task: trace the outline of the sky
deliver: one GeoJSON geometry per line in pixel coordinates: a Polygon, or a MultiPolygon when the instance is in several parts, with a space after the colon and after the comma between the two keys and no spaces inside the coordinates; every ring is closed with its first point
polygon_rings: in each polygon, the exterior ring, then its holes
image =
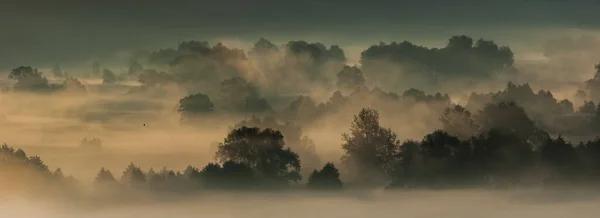
{"type": "Polygon", "coordinates": [[[502,44],[510,43],[511,47],[541,47],[543,41],[568,30],[595,31],[600,26],[600,2],[588,0],[456,0],[452,1],[442,0],[372,0],[368,1],[346,0],[195,0],[174,0],[170,1],[148,0],[119,1],[115,0],[94,1],[84,0],[0,0],[0,71],[5,71],[19,65],[47,65],[87,61],[114,56],[125,51],[136,49],[155,49],[161,47],[172,47],[184,40],[226,41],[233,45],[248,46],[259,38],[264,37],[280,43],[291,40],[303,40],[342,45],[350,54],[350,59],[357,59],[361,50],[375,43],[406,40],[430,46],[442,46],[450,36],[461,34],[492,39],[502,44]]]}

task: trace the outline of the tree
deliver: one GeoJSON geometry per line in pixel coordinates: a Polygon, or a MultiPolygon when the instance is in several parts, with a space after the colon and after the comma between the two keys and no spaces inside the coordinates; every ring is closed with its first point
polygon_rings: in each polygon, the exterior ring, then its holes
{"type": "Polygon", "coordinates": [[[471,139],[473,163],[474,168],[483,178],[495,178],[512,182],[517,182],[523,172],[530,167],[533,162],[533,146],[518,135],[514,133],[492,129],[488,132],[482,133],[471,139]]]}
{"type": "Polygon", "coordinates": [[[300,171],[301,167],[298,155],[288,148],[284,148],[285,142],[281,132],[267,128],[262,130],[258,128],[241,127],[233,130],[228,134],[223,143],[220,143],[216,155],[217,159],[222,163],[230,161],[237,163],[242,163],[247,165],[259,173],[259,175],[269,181],[281,184],[287,184],[288,181],[296,182],[300,180],[300,171]]]}
{"type": "Polygon", "coordinates": [[[337,84],[338,88],[352,90],[366,86],[365,85],[365,79],[363,75],[361,70],[358,67],[354,66],[344,66],[342,70],[337,74],[337,84]]]}
{"type": "Polygon", "coordinates": [[[434,185],[448,185],[448,182],[452,182],[464,178],[468,171],[469,166],[468,166],[471,156],[471,148],[469,144],[443,131],[437,130],[432,133],[427,135],[426,135],[420,144],[421,148],[421,151],[426,163],[425,167],[428,171],[428,176],[433,177],[434,185]]]}
{"type": "Polygon", "coordinates": [[[144,172],[137,166],[133,163],[130,163],[122,175],[121,178],[122,183],[130,186],[136,188],[138,188],[145,184],[146,180],[146,176],[144,172]]]}
{"type": "Polygon", "coordinates": [[[487,132],[493,129],[497,131],[503,131],[509,134],[514,134],[523,140],[528,140],[535,136],[538,130],[533,121],[531,120],[522,107],[513,102],[501,102],[497,104],[489,104],[485,106],[483,110],[479,112],[475,118],[476,121],[480,127],[480,132],[483,133],[487,132]]]}
{"type": "Polygon", "coordinates": [[[584,104],[577,110],[581,113],[590,114],[594,114],[596,111],[596,103],[595,105],[594,101],[584,101],[584,104]]]}
{"type": "Polygon", "coordinates": [[[367,184],[378,183],[390,176],[400,159],[401,146],[396,134],[391,131],[391,129],[381,127],[379,123],[379,115],[377,111],[373,109],[365,108],[360,111],[358,115],[355,115],[350,128],[350,133],[344,133],[342,137],[343,141],[342,148],[345,153],[341,161],[347,166],[355,182],[367,184]]]}
{"type": "Polygon", "coordinates": [[[41,75],[43,73],[38,71],[38,70],[28,66],[21,66],[11,70],[10,74],[9,74],[8,78],[18,82],[13,86],[14,90],[21,91],[28,91],[41,92],[52,91],[52,86],[50,86],[47,79],[41,75]]]}
{"type": "Polygon", "coordinates": [[[103,84],[113,84],[117,82],[117,76],[111,71],[107,69],[104,69],[103,72],[102,76],[103,78],[103,84]]]}
{"type": "Polygon", "coordinates": [[[471,118],[471,113],[463,107],[459,105],[455,105],[454,107],[450,108],[446,108],[440,118],[443,126],[442,129],[446,132],[452,135],[456,136],[460,139],[465,140],[473,136],[477,133],[478,127],[474,120],[471,118]]]}
{"type": "Polygon", "coordinates": [[[62,86],[63,90],[66,91],[73,93],[84,93],[87,91],[85,86],[77,79],[73,77],[68,77],[63,81],[62,86]]]}
{"type": "Polygon", "coordinates": [[[557,169],[562,173],[568,173],[573,171],[577,165],[577,158],[574,147],[563,139],[562,136],[558,136],[556,139],[548,138],[546,142],[541,146],[540,151],[542,161],[546,163],[557,169]]]}
{"type": "Polygon", "coordinates": [[[222,81],[220,84],[220,96],[218,105],[226,111],[233,112],[268,112],[272,111],[272,110],[266,99],[260,97],[258,90],[253,84],[248,82],[240,77],[235,77],[222,81]]]}
{"type": "Polygon", "coordinates": [[[195,94],[189,95],[179,100],[179,106],[178,110],[181,114],[182,120],[189,120],[189,119],[199,115],[206,114],[210,113],[214,111],[214,106],[207,95],[199,93],[195,94]]]}
{"type": "Polygon", "coordinates": [[[326,163],[324,167],[320,170],[314,170],[308,179],[307,186],[312,189],[316,189],[323,190],[321,189],[330,190],[342,189],[342,183],[340,179],[340,174],[338,170],[333,163],[326,163]]]}
{"type": "Polygon", "coordinates": [[[246,188],[250,188],[254,187],[257,183],[256,182],[255,172],[249,165],[242,163],[237,163],[233,161],[226,161],[222,166],[218,164],[214,163],[210,163],[205,166],[200,173],[202,180],[207,188],[220,188],[229,189],[246,188]]]}
{"type": "Polygon", "coordinates": [[[116,184],[117,182],[111,171],[102,167],[95,178],[95,183],[99,185],[112,184],[116,184]]]}

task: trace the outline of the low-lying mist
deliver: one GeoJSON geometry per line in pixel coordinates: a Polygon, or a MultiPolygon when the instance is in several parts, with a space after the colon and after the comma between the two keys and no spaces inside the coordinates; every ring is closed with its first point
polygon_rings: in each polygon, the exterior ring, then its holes
{"type": "Polygon", "coordinates": [[[340,46],[304,41],[289,41],[281,46],[261,37],[248,51],[202,41],[183,41],[173,48],[131,53],[125,70],[108,69],[115,63],[92,62],[90,68],[67,73],[57,65],[45,72],[29,66],[16,66],[0,84],[0,141],[6,144],[0,148],[0,210],[9,217],[364,217],[564,217],[568,216],[591,217],[597,213],[600,158],[600,65],[594,66],[600,57],[582,45],[598,45],[596,38],[567,38],[550,42],[544,49],[545,61],[527,62],[517,60],[510,46],[462,35],[449,38],[444,48],[429,48],[406,41],[375,44],[361,52],[359,64],[349,65],[347,55],[340,46]],[[574,64],[569,57],[573,53],[585,57],[574,64]]]}

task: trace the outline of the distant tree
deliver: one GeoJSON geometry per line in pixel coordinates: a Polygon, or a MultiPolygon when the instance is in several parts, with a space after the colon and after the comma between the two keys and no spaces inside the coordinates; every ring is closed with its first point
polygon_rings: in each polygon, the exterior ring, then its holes
{"type": "Polygon", "coordinates": [[[471,116],[471,113],[460,105],[456,105],[451,108],[446,108],[440,119],[442,123],[444,131],[452,135],[456,136],[460,139],[465,140],[477,134],[478,129],[477,125],[471,116]]]}
{"type": "Polygon", "coordinates": [[[342,148],[345,153],[341,160],[348,168],[353,178],[354,182],[366,184],[366,185],[379,182],[392,174],[400,159],[401,146],[396,134],[391,131],[391,129],[381,127],[379,123],[379,115],[376,110],[365,108],[360,111],[358,115],[355,115],[350,128],[350,133],[344,133],[342,137],[343,141],[342,148]]]}
{"type": "Polygon", "coordinates": [[[278,47],[270,41],[266,39],[261,37],[254,45],[252,49],[249,51],[249,55],[253,55],[257,56],[260,55],[264,55],[268,54],[272,52],[278,52],[278,47]]]}
{"type": "Polygon", "coordinates": [[[16,80],[16,84],[14,84],[13,89],[19,91],[27,91],[42,92],[53,91],[53,87],[49,84],[47,79],[41,75],[43,73],[38,71],[38,70],[28,66],[20,66],[20,67],[13,69],[10,73],[8,77],[9,79],[16,80]]]}
{"type": "Polygon", "coordinates": [[[102,167],[95,178],[95,183],[98,185],[113,184],[117,184],[117,182],[111,171],[107,169],[103,168],[102,167]]]}
{"type": "Polygon", "coordinates": [[[563,139],[562,136],[558,136],[556,139],[548,138],[546,142],[542,145],[540,149],[541,157],[542,161],[548,164],[557,169],[562,173],[568,173],[573,171],[577,167],[577,156],[574,147],[563,139]]]}
{"type": "Polygon", "coordinates": [[[104,69],[103,72],[102,76],[103,78],[103,84],[112,84],[117,82],[117,76],[111,71],[107,69],[104,69]]]}
{"type": "Polygon", "coordinates": [[[448,185],[448,182],[458,182],[457,179],[459,180],[464,179],[469,172],[468,169],[471,158],[471,148],[469,144],[460,140],[460,139],[445,132],[438,130],[425,136],[421,143],[421,151],[424,157],[429,176],[433,176],[434,185],[448,185]]]}
{"type": "Polygon", "coordinates": [[[507,133],[516,135],[523,140],[528,140],[535,136],[538,131],[537,127],[527,114],[522,107],[513,102],[501,102],[497,104],[489,104],[474,117],[480,128],[480,132],[484,133],[494,129],[497,131],[503,131],[507,133]]]}
{"type": "Polygon", "coordinates": [[[323,43],[311,43],[304,41],[291,41],[284,45],[285,53],[285,66],[290,69],[296,69],[303,77],[309,81],[318,82],[328,81],[327,72],[328,69],[341,69],[347,61],[343,50],[338,45],[333,45],[328,48],[323,43]]]}
{"type": "Polygon", "coordinates": [[[472,153],[474,168],[483,178],[500,178],[505,181],[518,182],[520,175],[532,166],[533,160],[533,145],[525,141],[517,134],[505,131],[500,131],[493,129],[487,132],[482,133],[470,140],[473,148],[472,153]]]}
{"type": "Polygon", "coordinates": [[[577,110],[581,113],[590,114],[594,114],[596,111],[596,104],[592,101],[584,101],[584,104],[577,110]]]}
{"type": "Polygon", "coordinates": [[[268,129],[261,130],[258,128],[241,127],[233,130],[228,134],[223,143],[220,143],[216,156],[221,163],[231,161],[235,163],[242,163],[247,165],[259,173],[264,178],[268,181],[276,182],[274,185],[281,184],[287,184],[288,181],[296,182],[301,179],[299,173],[301,168],[298,155],[289,149],[284,148],[285,143],[283,136],[279,131],[268,129]]]}
{"type": "Polygon", "coordinates": [[[324,167],[320,170],[314,170],[308,179],[307,186],[312,189],[318,189],[333,190],[342,188],[342,183],[340,179],[340,174],[338,170],[333,163],[326,163],[324,167]]]}
{"type": "Polygon", "coordinates": [[[248,82],[242,78],[238,77],[233,77],[235,78],[228,79],[221,82],[220,85],[219,107],[226,111],[233,112],[255,112],[259,113],[264,112],[268,112],[273,111],[271,107],[265,99],[260,97],[258,90],[253,84],[248,82]]]}
{"type": "Polygon", "coordinates": [[[423,171],[423,153],[421,150],[420,142],[408,140],[401,144],[401,160],[394,172],[393,179],[389,186],[390,188],[403,187],[407,187],[412,186],[416,179],[422,175],[423,171]]]}
{"type": "Polygon", "coordinates": [[[287,119],[301,124],[306,123],[313,121],[319,117],[321,111],[319,109],[316,102],[308,96],[302,96],[302,95],[294,100],[281,111],[281,115],[287,119]]]}
{"type": "Polygon", "coordinates": [[[63,81],[62,86],[63,90],[74,93],[85,93],[87,90],[85,86],[77,79],[73,77],[68,77],[63,81]]]}
{"type": "Polygon", "coordinates": [[[206,114],[210,113],[214,111],[214,106],[207,95],[199,93],[195,94],[189,95],[179,100],[179,106],[178,110],[181,114],[182,120],[189,120],[189,119],[199,115],[206,114]]]}
{"type": "Polygon", "coordinates": [[[365,86],[365,79],[363,75],[361,70],[358,67],[354,66],[344,66],[344,67],[337,75],[337,87],[343,89],[356,90],[354,89],[360,88],[365,86]]]}
{"type": "Polygon", "coordinates": [[[262,119],[253,116],[251,119],[243,121],[235,125],[236,129],[244,126],[251,127],[257,127],[263,129],[269,128],[279,130],[285,138],[286,145],[298,155],[303,167],[302,175],[306,175],[311,172],[306,169],[313,169],[321,165],[321,161],[316,152],[316,146],[313,140],[303,134],[302,128],[297,124],[290,122],[281,122],[272,116],[266,116],[262,119]]]}
{"type": "Polygon", "coordinates": [[[121,181],[122,183],[136,188],[140,187],[144,184],[146,183],[146,176],[144,172],[139,167],[132,163],[131,162],[123,173],[121,177],[121,181]]]}

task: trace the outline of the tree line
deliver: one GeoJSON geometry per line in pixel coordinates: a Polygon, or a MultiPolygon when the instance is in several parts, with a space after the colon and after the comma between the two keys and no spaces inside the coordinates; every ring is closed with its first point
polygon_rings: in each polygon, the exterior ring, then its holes
{"type": "MultiPolygon", "coordinates": [[[[303,187],[316,190],[339,190],[343,188],[361,188],[380,187],[409,189],[418,188],[505,187],[597,186],[600,175],[600,138],[573,145],[561,136],[551,136],[534,124],[523,108],[513,101],[487,104],[483,110],[473,114],[459,105],[447,108],[440,117],[443,127],[426,135],[419,141],[409,139],[401,141],[399,136],[389,128],[381,126],[379,114],[375,109],[365,108],[355,115],[348,132],[342,135],[343,140],[341,148],[345,154],[335,164],[331,162],[309,169],[308,178],[303,178],[301,172],[303,165],[299,155],[288,145],[281,131],[269,128],[250,127],[248,122],[232,129],[218,146],[215,153],[216,161],[201,168],[189,166],[183,171],[144,169],[132,163],[122,172],[119,179],[109,170],[102,168],[95,179],[95,187],[99,190],[138,190],[162,192],[189,193],[201,190],[280,190],[303,187]]],[[[53,181],[56,185],[74,181],[57,169],[52,173],[39,157],[27,157],[24,151],[4,145],[0,150],[3,172],[13,171],[7,179],[46,181],[53,181]]]]}

